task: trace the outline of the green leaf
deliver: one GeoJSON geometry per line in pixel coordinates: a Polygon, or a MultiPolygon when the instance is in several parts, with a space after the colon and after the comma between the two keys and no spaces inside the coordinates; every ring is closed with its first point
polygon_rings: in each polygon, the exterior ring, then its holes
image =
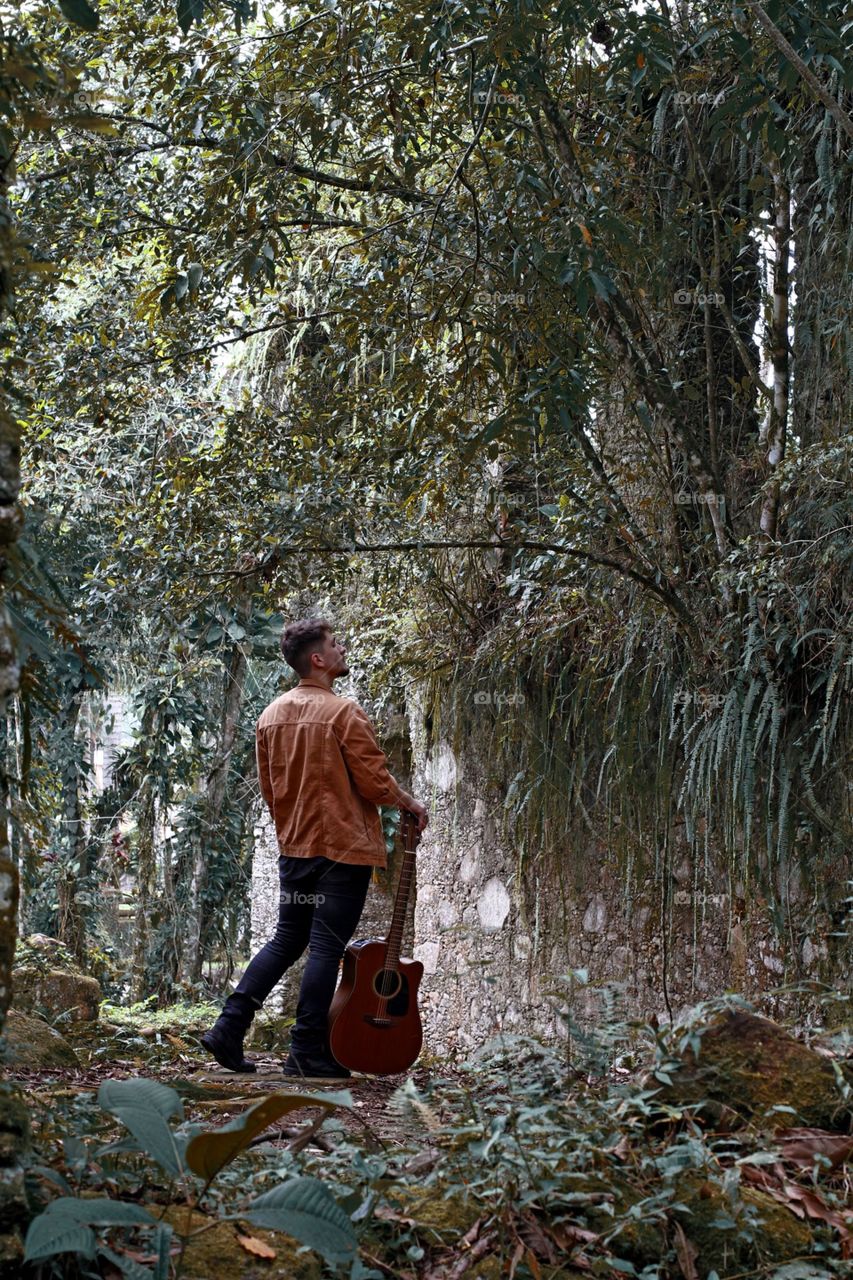
{"type": "Polygon", "coordinates": [[[95,1236],[89,1227],[82,1226],[71,1218],[58,1213],[44,1212],[32,1221],[28,1229],[25,1242],[25,1261],[31,1262],[64,1252],[77,1252],[88,1258],[93,1258],[95,1250],[95,1236]]]}
{"type": "Polygon", "coordinates": [[[59,6],[64,16],[71,22],[88,31],[96,31],[99,24],[99,15],[86,0],[58,0],[59,6]]]}
{"type": "Polygon", "coordinates": [[[157,1256],[157,1260],[154,1271],[156,1280],[168,1280],[170,1265],[170,1248],[174,1229],[168,1224],[160,1222],[154,1235],[153,1248],[157,1256]]]}
{"type": "Polygon", "coordinates": [[[332,1266],[349,1262],[353,1259],[356,1247],[356,1237],[349,1218],[321,1181],[310,1177],[297,1177],[283,1185],[259,1196],[240,1216],[256,1226],[285,1232],[316,1251],[332,1266]]]}
{"type": "Polygon", "coordinates": [[[248,1146],[251,1140],[277,1119],[291,1111],[307,1106],[321,1106],[330,1111],[336,1110],[338,1103],[325,1096],[300,1094],[273,1094],[256,1104],[239,1117],[219,1129],[198,1134],[189,1141],[186,1151],[186,1161],[189,1169],[209,1182],[227,1163],[248,1146]]]}
{"type": "Polygon", "coordinates": [[[180,1175],[184,1170],[181,1154],[182,1143],[177,1139],[166,1122],[173,1114],[183,1119],[183,1108],[179,1095],[173,1090],[158,1082],[144,1079],[118,1081],[108,1080],[101,1086],[98,1096],[99,1105],[122,1121],[143,1148],[169,1173],[180,1175]]]}
{"type": "Polygon", "coordinates": [[[155,1225],[157,1220],[146,1210],[140,1206],[104,1198],[82,1199],[74,1197],[60,1197],[50,1203],[44,1213],[50,1215],[60,1216],[81,1225],[96,1226],[120,1226],[155,1225]]]}
{"type": "Polygon", "coordinates": [[[203,15],[203,0],[177,0],[176,7],[177,20],[183,34],[187,34],[194,21],[200,21],[203,15]]]}
{"type": "Polygon", "coordinates": [[[188,266],[186,273],[190,291],[195,292],[198,288],[204,273],[203,265],[197,263],[193,263],[188,266]]]}
{"type": "Polygon", "coordinates": [[[599,272],[590,269],[588,274],[594,285],[596,292],[600,296],[605,298],[616,293],[616,287],[610,279],[599,272]]]}

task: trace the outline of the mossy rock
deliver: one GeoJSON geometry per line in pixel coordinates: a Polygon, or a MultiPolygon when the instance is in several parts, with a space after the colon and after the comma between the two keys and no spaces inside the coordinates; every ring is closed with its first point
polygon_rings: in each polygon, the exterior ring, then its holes
{"type": "MultiPolygon", "coordinates": [[[[320,1260],[311,1252],[299,1253],[300,1245],[293,1238],[286,1235],[232,1222],[217,1222],[194,1210],[190,1212],[182,1206],[169,1206],[163,1213],[163,1219],[180,1232],[209,1228],[191,1240],[187,1247],[182,1272],[182,1280],[244,1280],[250,1276],[262,1276],[272,1280],[323,1280],[324,1273],[320,1260]],[[261,1241],[276,1251],[276,1259],[261,1259],[252,1255],[239,1242],[238,1235],[245,1235],[261,1241]]],[[[159,1216],[160,1206],[150,1206],[159,1216]]]]}
{"type": "Polygon", "coordinates": [[[30,1128],[28,1111],[24,1101],[17,1087],[4,1081],[0,1086],[0,1167],[7,1168],[17,1165],[29,1147],[30,1128]]]}
{"type": "MultiPolygon", "coordinates": [[[[448,1197],[446,1185],[439,1182],[429,1186],[404,1184],[396,1184],[388,1195],[399,1213],[417,1224],[414,1230],[422,1247],[428,1251],[456,1246],[458,1242],[482,1215],[483,1211],[475,1202],[455,1191],[448,1197]]],[[[494,1253],[477,1261],[476,1275],[483,1280],[498,1280],[502,1273],[500,1258],[494,1253]]],[[[382,1258],[383,1243],[387,1243],[387,1235],[382,1235],[372,1252],[382,1258]]],[[[369,1235],[376,1235],[375,1229],[369,1235]]]]}
{"type": "MultiPolygon", "coordinates": [[[[771,1197],[751,1187],[740,1186],[738,1207],[735,1211],[719,1185],[708,1181],[699,1171],[689,1171],[680,1178],[675,1189],[676,1200],[687,1209],[672,1209],[667,1222],[639,1216],[635,1221],[630,1219],[611,1243],[613,1253],[630,1261],[637,1267],[659,1262],[675,1244],[673,1223],[677,1223],[697,1251],[696,1268],[701,1276],[714,1269],[722,1278],[765,1265],[777,1265],[812,1254],[815,1241],[809,1225],[771,1197]]],[[[616,1218],[629,1211],[632,1202],[639,1205],[643,1193],[623,1187],[616,1204],[616,1218]]],[[[594,1211],[588,1215],[592,1227],[603,1234],[612,1229],[614,1218],[594,1211]]]]}
{"type": "Polygon", "coordinates": [[[25,1189],[24,1168],[29,1146],[29,1121],[27,1108],[17,1089],[6,1082],[0,1085],[0,1280],[18,1280],[23,1270],[23,1232],[31,1215],[25,1189]]]}
{"type": "Polygon", "coordinates": [[[733,1128],[748,1121],[779,1126],[798,1125],[847,1130],[851,1111],[841,1094],[832,1061],[802,1043],[773,1021],[750,1013],[725,1011],[698,1030],[702,1040],[698,1056],[688,1047],[682,1058],[682,1064],[672,1075],[672,1085],[661,1088],[660,1100],[672,1105],[702,1104],[700,1114],[707,1123],[733,1128]],[[771,1111],[778,1106],[790,1107],[794,1113],[771,1111]]]}
{"type": "Polygon", "coordinates": [[[51,1017],[63,1017],[70,1023],[97,1021],[102,995],[100,985],[95,979],[73,970],[55,967],[49,968],[23,966],[13,969],[13,1001],[16,1009],[28,1013],[44,1010],[51,1017]]]}
{"type": "Polygon", "coordinates": [[[4,1031],[6,1061],[11,1066],[48,1069],[79,1066],[79,1061],[73,1049],[61,1035],[41,1019],[28,1016],[16,1010],[10,1010],[7,1015],[4,1031]]]}
{"type": "Polygon", "coordinates": [[[294,1020],[292,1017],[266,1017],[262,1014],[255,1018],[246,1038],[246,1048],[262,1052],[277,1053],[285,1056],[287,1052],[294,1020]]]}

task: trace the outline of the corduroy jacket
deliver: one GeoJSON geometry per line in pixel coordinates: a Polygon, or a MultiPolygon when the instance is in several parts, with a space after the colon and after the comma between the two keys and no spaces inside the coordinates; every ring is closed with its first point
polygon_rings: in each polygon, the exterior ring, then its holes
{"type": "Polygon", "coordinates": [[[257,766],[261,790],[275,824],[280,854],[301,857],[321,855],[349,864],[387,867],[385,844],[377,805],[411,808],[413,801],[391,774],[368,717],[357,703],[331,691],[309,676],[273,702],[262,712],[256,727],[257,766]]]}

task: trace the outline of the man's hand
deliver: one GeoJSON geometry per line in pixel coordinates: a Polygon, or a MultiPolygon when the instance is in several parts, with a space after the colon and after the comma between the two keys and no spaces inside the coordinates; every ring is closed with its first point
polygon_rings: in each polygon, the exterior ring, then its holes
{"type": "Polygon", "coordinates": [[[413,799],[407,807],[418,819],[418,832],[421,834],[428,824],[428,814],[425,806],[413,799]]]}

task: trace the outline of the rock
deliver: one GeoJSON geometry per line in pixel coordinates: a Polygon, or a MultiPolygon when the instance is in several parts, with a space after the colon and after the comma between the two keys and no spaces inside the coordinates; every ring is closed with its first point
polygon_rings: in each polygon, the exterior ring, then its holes
{"type": "Polygon", "coordinates": [[[31,1214],[25,1190],[24,1171],[29,1152],[29,1128],[28,1111],[17,1089],[7,1083],[0,1085],[0,1280],[18,1280],[23,1272],[23,1234],[31,1214]]]}
{"type": "MultiPolygon", "coordinates": [[[[673,1220],[678,1223],[695,1255],[692,1274],[704,1277],[714,1270],[723,1276],[812,1255],[814,1242],[810,1225],[774,1199],[752,1187],[740,1186],[734,1203],[725,1192],[721,1180],[711,1181],[699,1170],[685,1170],[677,1180],[677,1203],[671,1210],[673,1220]],[[725,1224],[737,1222],[737,1229],[725,1224]]],[[[620,1230],[612,1235],[611,1249],[638,1267],[658,1264],[666,1253],[671,1233],[664,1222],[654,1216],[632,1213],[644,1192],[626,1181],[622,1186],[612,1175],[603,1186],[616,1195],[611,1212],[604,1212],[599,1204],[587,1207],[585,1215],[590,1226],[603,1233],[613,1231],[614,1218],[621,1221],[620,1230]]]]}
{"type": "Polygon", "coordinates": [[[31,1013],[43,1010],[51,1017],[66,1015],[69,1022],[97,1021],[101,996],[101,987],[95,979],[66,968],[21,966],[13,969],[13,1003],[15,1008],[23,1012],[31,1013]]]}
{"type": "Polygon", "coordinates": [[[696,1030],[702,1038],[698,1055],[689,1047],[682,1053],[682,1066],[672,1074],[672,1085],[661,1089],[660,1100],[678,1105],[706,1102],[701,1115],[712,1124],[724,1120],[726,1128],[752,1121],[778,1127],[799,1125],[830,1129],[843,1128],[851,1112],[841,1093],[832,1061],[805,1045],[773,1021],[751,1013],[726,1011],[696,1030]],[[772,1111],[778,1106],[791,1107],[794,1113],[772,1111]]]}
{"type": "Polygon", "coordinates": [[[39,1068],[74,1067],[79,1065],[75,1052],[62,1036],[41,1019],[28,1016],[16,1010],[9,1010],[4,1030],[7,1060],[12,1066],[39,1068]]]}

